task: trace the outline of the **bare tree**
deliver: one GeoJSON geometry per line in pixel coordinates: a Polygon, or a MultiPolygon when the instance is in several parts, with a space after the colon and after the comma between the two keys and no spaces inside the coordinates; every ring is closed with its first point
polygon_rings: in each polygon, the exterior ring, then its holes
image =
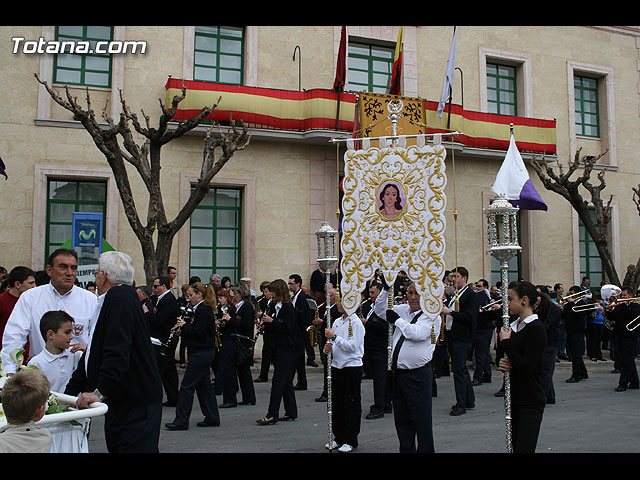
{"type": "Polygon", "coordinates": [[[604,169],[598,172],[597,177],[599,181],[598,185],[593,185],[590,180],[593,169],[598,160],[608,152],[606,151],[596,156],[586,156],[580,159],[581,150],[579,148],[565,173],[562,164],[558,163],[558,172],[554,171],[543,154],[541,159],[534,159],[530,162],[546,189],[554,192],[565,198],[571,205],[576,212],[593,241],[596,247],[607,278],[612,284],[620,285],[620,280],[613,259],[608,239],[609,227],[611,219],[611,203],[613,196],[605,203],[600,196],[602,191],[606,186],[604,169]],[[571,177],[580,167],[583,167],[582,173],[572,181],[571,177]],[[583,198],[581,187],[587,190],[590,198],[583,198]],[[595,223],[590,213],[591,208],[595,214],[595,223]]]}
{"type": "Polygon", "coordinates": [[[37,81],[42,84],[55,102],[73,114],[73,118],[81,123],[105,158],[112,169],[127,219],[142,248],[146,281],[149,286],[157,276],[166,273],[174,237],[208,192],[213,178],[231,158],[236,151],[244,149],[250,143],[246,126],[240,121],[240,128],[232,121],[230,132],[215,134],[212,125],[206,132],[199,178],[191,192],[190,197],[172,220],[167,219],[160,183],[161,159],[161,150],[164,145],[182,136],[199,125],[203,119],[213,111],[217,105],[203,107],[197,115],[183,122],[177,122],[174,129],[169,127],[180,102],[186,97],[186,89],[183,85],[181,94],[174,96],[168,109],[160,100],[161,114],[156,128],[150,126],[150,119],[143,111],[144,126],[139,120],[137,115],[131,111],[120,92],[122,111],[117,124],[107,113],[107,105],[102,112],[102,118],[106,124],[99,125],[92,107],[88,88],[86,95],[86,109],[81,106],[65,84],[65,99],[35,74],[37,81]],[[143,182],[149,195],[146,226],[141,219],[136,206],[126,167],[127,163],[135,168],[143,182]],[[134,133],[144,138],[142,145],[135,142],[134,133]],[[216,159],[215,153],[219,147],[222,154],[216,159]]]}

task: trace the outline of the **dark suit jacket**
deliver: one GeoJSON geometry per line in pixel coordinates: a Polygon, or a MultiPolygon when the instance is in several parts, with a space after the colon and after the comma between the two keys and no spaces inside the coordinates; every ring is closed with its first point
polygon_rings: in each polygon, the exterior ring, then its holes
{"type": "Polygon", "coordinates": [[[297,328],[297,343],[304,345],[306,342],[307,336],[306,329],[311,325],[315,315],[314,311],[309,307],[308,299],[313,299],[302,290],[301,289],[296,299],[295,308],[297,328]]]}
{"type": "MultiPolygon", "coordinates": [[[[106,397],[105,403],[111,408],[145,407],[162,401],[162,386],[158,370],[156,356],[152,348],[149,329],[135,289],[128,285],[120,285],[109,289],[105,297],[92,337],[86,374],[86,384],[78,383],[73,380],[82,380],[85,368],[78,368],[72,377],[80,376],[80,379],[72,379],[65,392],[71,394],[77,394],[81,391],[93,392],[96,388],[106,397]],[[81,385],[82,390],[78,391],[77,385],[81,385]]],[[[79,364],[84,367],[84,355],[79,364]]]]}
{"type": "Polygon", "coordinates": [[[291,302],[287,302],[282,305],[278,313],[274,318],[273,322],[265,324],[265,333],[273,334],[275,341],[275,350],[276,354],[285,353],[293,353],[296,340],[296,329],[297,329],[295,308],[291,302]]]}
{"type": "Polygon", "coordinates": [[[459,341],[472,342],[477,326],[479,311],[479,307],[478,296],[471,287],[467,287],[463,294],[459,297],[459,311],[450,313],[453,318],[452,327],[448,338],[452,341],[458,340],[459,341]]]}
{"type": "Polygon", "coordinates": [[[148,305],[149,311],[144,314],[148,322],[151,336],[156,338],[165,343],[169,336],[171,328],[174,327],[180,314],[180,309],[177,300],[169,290],[159,301],[156,306],[155,302],[148,305]]]}
{"type": "Polygon", "coordinates": [[[190,353],[215,349],[215,336],[216,332],[215,317],[213,310],[210,306],[202,302],[197,307],[192,321],[181,327],[181,337],[190,353]]]}

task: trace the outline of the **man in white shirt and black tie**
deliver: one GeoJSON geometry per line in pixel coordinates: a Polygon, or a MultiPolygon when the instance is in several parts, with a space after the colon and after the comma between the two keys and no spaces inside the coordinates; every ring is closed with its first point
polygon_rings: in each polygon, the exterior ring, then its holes
{"type": "Polygon", "coordinates": [[[420,296],[417,292],[415,283],[411,283],[407,289],[407,304],[396,305],[391,309],[387,309],[388,290],[384,290],[378,295],[374,308],[377,315],[394,324],[392,351],[393,393],[392,400],[395,426],[399,441],[399,452],[404,453],[412,452],[423,453],[434,453],[434,444],[432,422],[432,390],[433,372],[431,362],[436,342],[432,338],[437,339],[441,325],[439,313],[432,314],[421,311],[420,296]]]}

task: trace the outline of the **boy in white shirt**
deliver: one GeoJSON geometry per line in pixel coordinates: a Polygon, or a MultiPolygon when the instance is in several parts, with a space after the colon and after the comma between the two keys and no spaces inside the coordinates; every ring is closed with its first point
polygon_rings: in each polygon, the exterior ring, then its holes
{"type": "MultiPolygon", "coordinates": [[[[30,366],[35,366],[46,375],[50,383],[52,392],[63,393],[68,382],[77,367],[85,348],[71,352],[70,346],[73,335],[74,320],[68,313],[61,311],[47,311],[42,317],[40,323],[40,330],[45,342],[45,348],[28,362],[30,366]]],[[[51,453],[67,453],[88,452],[88,447],[86,439],[86,433],[90,419],[79,419],[80,425],[73,425],[69,422],[46,425],[51,434],[51,453]]]]}

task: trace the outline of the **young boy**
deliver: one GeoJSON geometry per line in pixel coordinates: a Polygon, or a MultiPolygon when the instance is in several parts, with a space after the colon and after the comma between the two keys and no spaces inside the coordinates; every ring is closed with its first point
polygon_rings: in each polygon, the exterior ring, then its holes
{"type": "MultiPolygon", "coordinates": [[[[30,366],[35,366],[46,375],[50,383],[52,392],[63,393],[82,356],[84,346],[77,345],[71,349],[71,344],[73,329],[73,318],[67,313],[63,311],[48,311],[42,317],[40,323],[40,330],[45,342],[45,349],[28,361],[30,366]]],[[[82,425],[72,425],[68,422],[46,425],[51,434],[51,453],[65,453],[88,452],[86,437],[89,419],[81,419],[77,421],[82,425]]]]}
{"type": "Polygon", "coordinates": [[[45,343],[45,349],[30,359],[28,364],[35,366],[46,375],[51,385],[51,391],[60,393],[64,393],[66,386],[82,355],[82,348],[74,351],[70,348],[73,331],[73,318],[67,313],[63,311],[49,311],[44,314],[40,321],[40,330],[45,343]]]}
{"type": "Polygon", "coordinates": [[[50,453],[51,437],[47,429],[35,426],[34,423],[44,416],[50,391],[50,385],[45,375],[37,370],[21,370],[8,379],[2,390],[2,404],[8,424],[0,428],[0,453],[50,453]]]}

